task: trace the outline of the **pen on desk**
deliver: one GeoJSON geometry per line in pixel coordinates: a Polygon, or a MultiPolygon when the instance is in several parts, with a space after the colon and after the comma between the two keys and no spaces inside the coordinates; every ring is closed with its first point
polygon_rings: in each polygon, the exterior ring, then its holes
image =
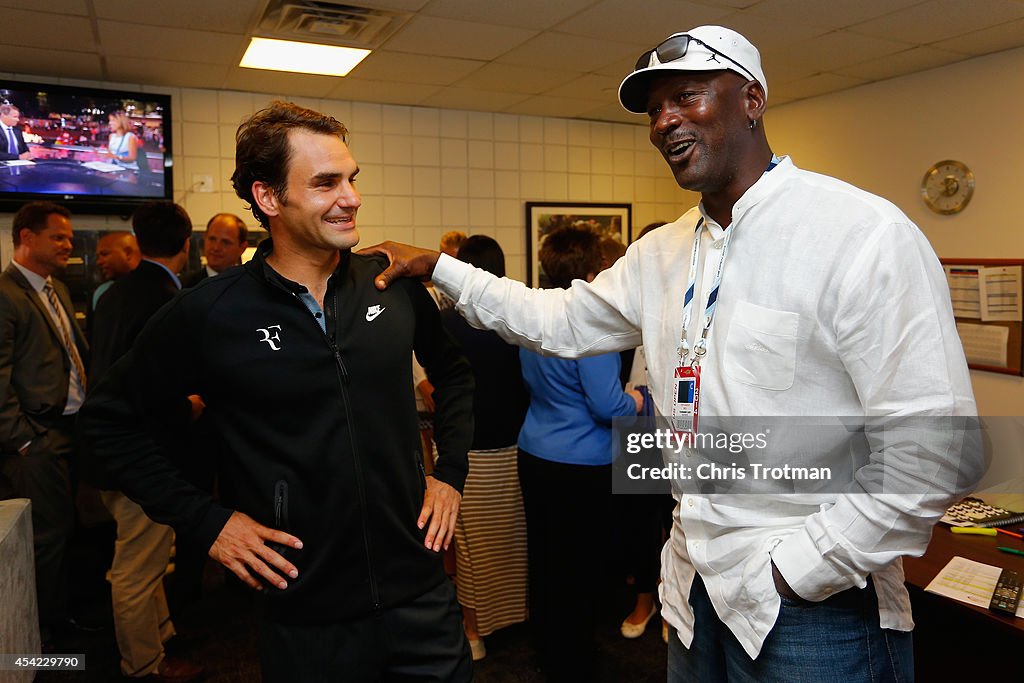
{"type": "Polygon", "coordinates": [[[1007,553],[1012,554],[1024,556],[1024,551],[1016,549],[1005,547],[997,547],[997,550],[1007,553]]]}
{"type": "Polygon", "coordinates": [[[1018,533],[1012,532],[1008,530],[996,527],[996,532],[1004,534],[1014,537],[1018,539],[1024,539],[1024,535],[1018,533]]]}
{"type": "Polygon", "coordinates": [[[959,527],[955,526],[950,529],[952,533],[963,534],[968,534],[992,536],[996,536],[997,532],[995,528],[987,527],[989,528],[975,527],[959,527]]]}

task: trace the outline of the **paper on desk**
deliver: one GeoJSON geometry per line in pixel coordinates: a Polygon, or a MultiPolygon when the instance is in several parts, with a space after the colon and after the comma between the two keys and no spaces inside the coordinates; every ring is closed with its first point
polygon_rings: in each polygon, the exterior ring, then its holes
{"type": "MultiPolygon", "coordinates": [[[[924,590],[983,608],[988,608],[1002,569],[998,567],[970,560],[956,555],[950,561],[928,585],[924,590]]],[[[1024,600],[1018,606],[1016,614],[1017,618],[1024,618],[1024,600]]]]}
{"type": "Polygon", "coordinates": [[[22,160],[10,160],[3,163],[8,166],[24,166],[35,165],[35,162],[30,160],[22,160]]]}

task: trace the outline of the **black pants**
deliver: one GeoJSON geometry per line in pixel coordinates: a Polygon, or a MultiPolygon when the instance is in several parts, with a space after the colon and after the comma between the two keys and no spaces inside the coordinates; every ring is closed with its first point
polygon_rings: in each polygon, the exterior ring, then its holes
{"type": "Polygon", "coordinates": [[[50,636],[47,627],[57,624],[67,615],[68,582],[66,557],[68,542],[76,525],[69,464],[73,451],[73,418],[59,418],[47,426],[47,432],[34,438],[26,454],[8,453],[0,455],[0,498],[30,498],[32,505],[32,518],[34,537],[35,573],[39,615],[44,640],[50,636]]]}
{"type": "Polygon", "coordinates": [[[594,628],[601,601],[610,599],[602,589],[609,574],[608,549],[614,542],[611,524],[611,466],[570,465],[541,459],[519,449],[518,467],[527,523],[530,618],[534,639],[548,681],[577,681],[594,680],[595,662],[594,628]]]}
{"type": "Polygon", "coordinates": [[[614,509],[619,546],[622,554],[621,563],[624,574],[633,576],[637,593],[652,593],[656,590],[660,573],[660,559],[662,549],[671,529],[672,521],[671,514],[675,503],[671,494],[622,494],[614,496],[614,509]]]}
{"type": "Polygon", "coordinates": [[[386,609],[362,618],[326,625],[302,626],[265,621],[261,627],[260,641],[263,683],[337,683],[416,682],[459,683],[472,681],[472,662],[469,647],[463,631],[461,614],[451,582],[445,579],[437,586],[409,603],[386,609]]]}

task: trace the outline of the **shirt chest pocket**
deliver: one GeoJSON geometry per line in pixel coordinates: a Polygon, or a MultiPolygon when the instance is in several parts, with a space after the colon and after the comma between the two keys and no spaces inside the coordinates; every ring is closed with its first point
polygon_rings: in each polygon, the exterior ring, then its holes
{"type": "Polygon", "coordinates": [[[787,390],[793,385],[794,380],[800,315],[796,313],[765,308],[743,301],[738,301],[732,319],[726,342],[724,362],[726,375],[732,379],[748,385],[771,390],[787,390]]]}

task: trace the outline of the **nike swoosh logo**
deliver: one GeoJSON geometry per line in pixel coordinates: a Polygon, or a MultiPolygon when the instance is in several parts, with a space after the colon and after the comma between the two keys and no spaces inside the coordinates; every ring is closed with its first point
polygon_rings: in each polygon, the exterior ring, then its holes
{"type": "Polygon", "coordinates": [[[385,307],[367,309],[366,317],[366,321],[370,322],[376,319],[385,309],[385,307]]]}

